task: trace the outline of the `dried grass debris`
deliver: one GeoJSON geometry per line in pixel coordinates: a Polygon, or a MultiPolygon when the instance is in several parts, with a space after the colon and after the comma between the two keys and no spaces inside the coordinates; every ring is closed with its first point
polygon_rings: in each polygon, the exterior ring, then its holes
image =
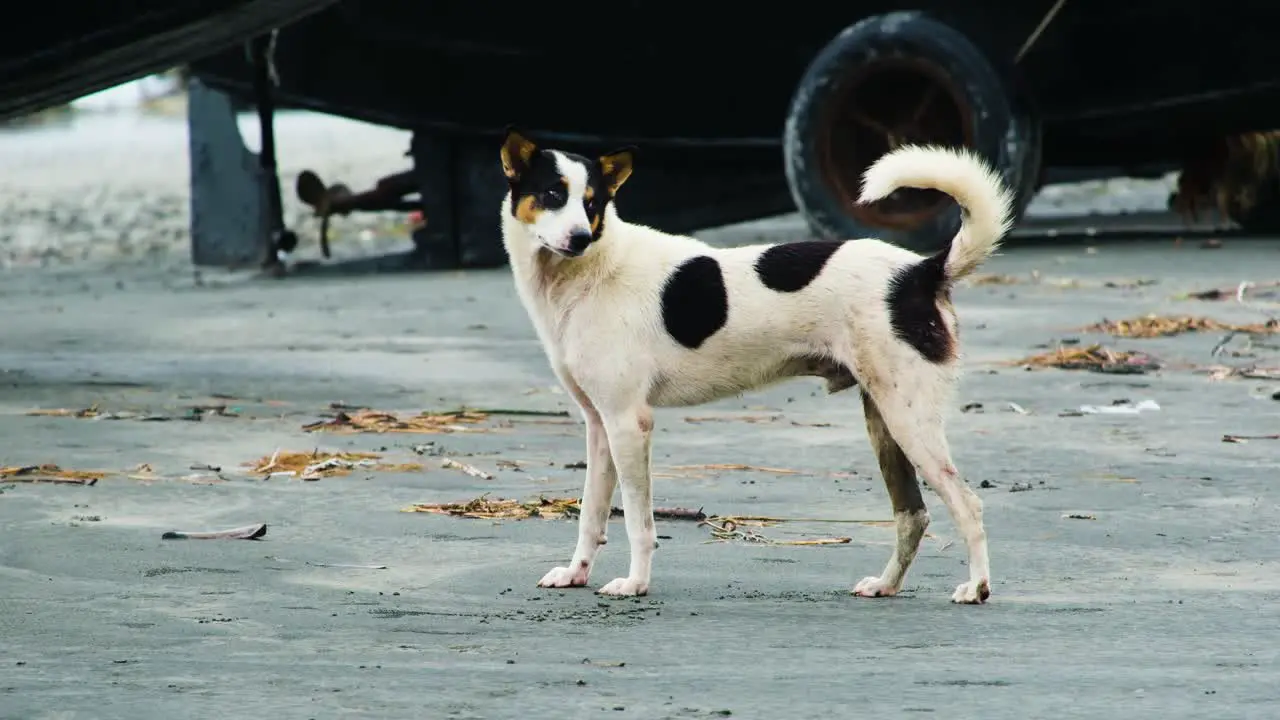
{"type": "Polygon", "coordinates": [[[568,497],[548,498],[541,496],[532,500],[525,501],[503,498],[490,498],[487,493],[472,500],[460,503],[418,503],[405,507],[402,511],[439,514],[477,519],[500,520],[512,519],[521,520],[536,517],[551,519],[562,518],[570,514],[571,509],[576,510],[580,500],[568,497]]]}
{"type": "Polygon", "coordinates": [[[79,409],[57,408],[46,408],[34,409],[24,413],[29,416],[63,417],[86,418],[94,418],[99,417],[101,413],[97,404],[84,408],[79,409]]]}
{"type": "Polygon", "coordinates": [[[682,465],[672,466],[668,469],[679,472],[704,470],[719,471],[736,471],[761,472],[782,475],[797,475],[804,474],[802,471],[788,468],[763,466],[735,463],[722,463],[716,464],[682,465]]]}
{"type": "Polygon", "coordinates": [[[1234,332],[1254,334],[1269,334],[1280,333],[1280,320],[1269,320],[1265,322],[1249,324],[1237,324],[1222,322],[1208,317],[1198,316],[1163,316],[1150,314],[1129,319],[1112,321],[1107,319],[1078,329],[1082,332],[1106,333],[1116,337],[1131,338],[1150,338],[1167,337],[1196,332],[1234,332]]]}
{"type": "Polygon", "coordinates": [[[24,414],[30,416],[63,417],[98,420],[133,420],[149,422],[159,422],[179,420],[190,421],[201,421],[207,417],[214,416],[234,418],[240,417],[239,413],[225,405],[199,405],[187,406],[182,414],[151,413],[134,411],[104,411],[96,404],[85,408],[78,409],[58,408],[43,408],[30,410],[24,414]]]}
{"type": "Polygon", "coordinates": [[[421,413],[417,415],[402,417],[389,412],[364,409],[348,413],[341,409],[331,418],[303,425],[304,432],[326,432],[342,434],[369,433],[394,433],[437,434],[471,432],[490,432],[488,428],[475,427],[489,419],[489,414],[477,411],[464,410],[444,413],[421,413]]]}
{"type": "Polygon", "coordinates": [[[428,410],[415,415],[401,416],[394,413],[350,406],[343,403],[332,403],[329,408],[336,411],[333,417],[304,425],[302,430],[310,432],[357,433],[400,433],[437,434],[470,432],[475,433],[494,432],[493,428],[477,427],[482,423],[496,416],[521,418],[523,422],[551,422],[545,418],[571,418],[569,411],[559,410],[551,411],[503,408],[461,408],[440,411],[428,410]]]}
{"type": "Polygon", "coordinates": [[[410,472],[423,470],[424,466],[419,463],[380,463],[381,455],[367,452],[345,452],[333,453],[316,450],[303,452],[277,450],[274,454],[243,464],[251,469],[250,474],[272,477],[297,477],[302,480],[313,481],[326,477],[347,476],[357,469],[388,472],[410,472]]]}
{"type": "Polygon", "coordinates": [[[43,483],[84,485],[91,486],[111,474],[104,471],[71,470],[62,468],[55,464],[40,464],[40,465],[0,467],[0,483],[43,483]]]}
{"type": "MultiPolygon", "coordinates": [[[[419,503],[403,508],[403,512],[421,512],[479,519],[499,520],[510,519],[521,520],[536,517],[547,519],[557,519],[567,517],[577,517],[580,513],[580,500],[573,497],[546,497],[541,495],[535,499],[524,501],[505,498],[491,498],[487,493],[475,499],[461,503],[419,503]]],[[[654,507],[653,512],[655,519],[697,521],[705,520],[708,516],[700,509],[654,507]]],[[[611,507],[611,517],[622,517],[624,512],[620,508],[611,507]]]]}
{"type": "Polygon", "coordinates": [[[1102,373],[1123,374],[1141,374],[1159,369],[1162,365],[1158,359],[1146,353],[1135,351],[1112,350],[1097,343],[1084,347],[1070,347],[1060,346],[1054,350],[1005,363],[1007,365],[1024,367],[1028,369],[1043,368],[1052,368],[1068,370],[1085,370],[1102,373]]]}

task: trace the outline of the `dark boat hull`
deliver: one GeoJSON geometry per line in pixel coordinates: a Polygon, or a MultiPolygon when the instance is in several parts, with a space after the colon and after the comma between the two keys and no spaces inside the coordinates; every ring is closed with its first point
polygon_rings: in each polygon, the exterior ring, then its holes
{"type": "MultiPolygon", "coordinates": [[[[868,15],[906,8],[926,10],[964,32],[1015,76],[1046,124],[1045,161],[1050,164],[1115,164],[1119,155],[1137,162],[1165,159],[1189,136],[1280,126],[1280,46],[1270,39],[1280,22],[1280,5],[1257,4],[1233,13],[1230,2],[1139,0],[1117,5],[1089,0],[1069,1],[1020,63],[1013,58],[1052,3],[1020,0],[964,5],[946,0],[850,3],[798,13],[722,16],[685,14],[677,3],[630,3],[602,13],[597,3],[557,2],[555,17],[532,18],[525,3],[358,3],[348,0],[299,22],[282,34],[275,59],[281,75],[280,98],[288,104],[392,126],[494,136],[510,122],[553,136],[670,146],[777,147],[795,85],[810,61],[840,29],[868,15]]],[[[228,51],[195,63],[195,72],[210,84],[246,96],[253,74],[242,53],[228,51]]]]}
{"type": "MultiPolygon", "coordinates": [[[[878,0],[807,7],[801,12],[695,14],[673,1],[602,5],[572,0],[536,7],[514,2],[342,2],[281,31],[276,48],[277,99],[284,104],[412,130],[428,153],[415,153],[431,244],[498,248],[493,210],[505,189],[495,158],[501,130],[512,123],[550,144],[591,153],[626,143],[641,147],[638,171],[618,203],[632,219],[681,233],[800,209],[814,236],[840,238],[874,235],[920,252],[931,252],[952,232],[959,210],[949,199],[904,191],[873,207],[855,203],[861,173],[880,155],[903,142],[961,144],[980,152],[1014,192],[1017,218],[1044,182],[1119,174],[1152,175],[1174,169],[1225,135],[1280,127],[1280,45],[1271,38],[1280,22],[1280,4],[1178,0],[1130,0],[1119,5],[1092,0],[992,0],[964,4],[951,0],[878,0]]],[[[222,52],[193,63],[193,73],[208,85],[242,98],[253,97],[255,69],[241,52],[222,52]]]]}
{"type": "Polygon", "coordinates": [[[0,121],[50,107],[214,53],[248,38],[288,24],[333,4],[334,0],[137,0],[127,3],[48,2],[23,4],[21,12],[9,11],[0,27],[0,121]]]}

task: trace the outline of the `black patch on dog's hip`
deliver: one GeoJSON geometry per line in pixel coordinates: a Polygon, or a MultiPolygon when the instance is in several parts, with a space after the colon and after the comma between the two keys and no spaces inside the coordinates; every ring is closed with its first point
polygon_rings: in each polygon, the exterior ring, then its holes
{"type": "Polygon", "coordinates": [[[955,357],[954,339],[944,323],[938,303],[946,297],[947,285],[945,270],[946,254],[939,254],[896,271],[889,283],[886,303],[895,337],[908,344],[927,360],[936,364],[945,362],[955,357]]]}
{"type": "Polygon", "coordinates": [[[761,253],[754,265],[758,278],[769,289],[779,292],[793,293],[804,289],[818,277],[833,254],[842,247],[844,241],[799,241],[771,246],[761,253]]]}
{"type": "Polygon", "coordinates": [[[662,290],[662,319],[667,332],[679,344],[690,349],[697,349],[709,338],[726,325],[728,318],[728,298],[721,267],[714,258],[707,256],[695,256],[683,262],[667,279],[662,290]]]}

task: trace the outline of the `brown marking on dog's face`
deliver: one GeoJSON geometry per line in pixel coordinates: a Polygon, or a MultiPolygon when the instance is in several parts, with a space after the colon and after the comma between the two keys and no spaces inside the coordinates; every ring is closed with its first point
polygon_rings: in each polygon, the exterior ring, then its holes
{"type": "Polygon", "coordinates": [[[532,225],[538,222],[543,213],[560,211],[566,206],[569,190],[569,180],[560,174],[548,175],[547,163],[540,158],[525,168],[520,180],[511,182],[513,197],[512,215],[525,225],[532,225]]]}
{"type": "Polygon", "coordinates": [[[524,196],[517,202],[514,214],[519,221],[526,224],[532,224],[536,222],[543,209],[538,204],[535,196],[524,196]]]}
{"type": "Polygon", "coordinates": [[[654,420],[652,410],[646,407],[637,412],[637,424],[642,433],[648,433],[652,431],[654,427],[654,420]]]}

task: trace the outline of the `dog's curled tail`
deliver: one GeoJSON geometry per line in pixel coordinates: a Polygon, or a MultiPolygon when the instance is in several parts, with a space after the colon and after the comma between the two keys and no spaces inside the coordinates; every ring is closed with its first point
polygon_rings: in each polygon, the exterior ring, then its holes
{"type": "Polygon", "coordinates": [[[908,145],[900,147],[881,157],[865,172],[859,203],[874,202],[903,187],[937,189],[953,197],[964,211],[961,228],[939,255],[939,260],[944,257],[945,279],[948,284],[973,272],[992,254],[1012,225],[1011,216],[1012,197],[997,173],[975,153],[965,149],[953,149],[935,146],[908,145]]]}

